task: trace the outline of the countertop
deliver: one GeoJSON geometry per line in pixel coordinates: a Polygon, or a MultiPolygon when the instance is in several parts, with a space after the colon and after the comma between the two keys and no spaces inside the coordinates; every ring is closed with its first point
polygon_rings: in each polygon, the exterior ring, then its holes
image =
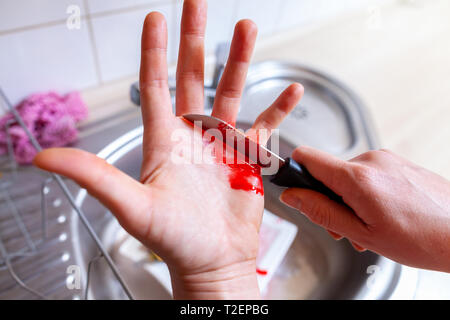
{"type": "MultiPolygon", "coordinates": [[[[450,2],[446,0],[417,1],[398,1],[377,9],[374,17],[373,11],[355,13],[324,24],[296,30],[266,39],[258,44],[255,52],[254,61],[273,59],[304,63],[325,71],[344,82],[360,96],[367,106],[375,124],[382,146],[390,149],[420,165],[450,179],[450,65],[450,2]]],[[[103,86],[83,91],[83,95],[90,108],[92,121],[132,107],[128,94],[129,85],[137,80],[137,76],[103,86]]],[[[415,299],[450,299],[450,274],[421,270],[415,299]]]]}

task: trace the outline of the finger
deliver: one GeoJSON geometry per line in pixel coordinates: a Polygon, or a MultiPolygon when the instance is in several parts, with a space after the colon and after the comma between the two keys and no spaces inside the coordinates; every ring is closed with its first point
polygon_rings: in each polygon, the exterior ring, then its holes
{"type": "Polygon", "coordinates": [[[305,166],[311,174],[313,176],[339,195],[343,196],[345,202],[345,195],[349,188],[351,177],[349,173],[350,169],[350,164],[345,161],[327,153],[307,146],[302,146],[295,149],[292,154],[292,158],[299,163],[305,166]]]}
{"type": "Polygon", "coordinates": [[[141,184],[113,166],[97,156],[81,150],[66,148],[53,148],[42,151],[34,158],[33,163],[41,169],[63,175],[73,180],[104,204],[113,213],[124,228],[137,237],[144,237],[147,229],[150,224],[151,212],[150,206],[151,202],[151,189],[141,184]]]}
{"type": "Polygon", "coordinates": [[[155,121],[170,117],[171,113],[171,100],[168,86],[167,61],[167,26],[163,15],[158,12],[151,12],[145,19],[142,33],[141,54],[140,79],[141,109],[144,126],[148,126],[155,121]]]}
{"type": "Polygon", "coordinates": [[[173,118],[171,100],[168,85],[167,63],[166,59],[167,47],[167,28],[165,20],[162,14],[158,12],[152,12],[146,16],[143,28],[141,51],[140,85],[141,95],[141,109],[144,127],[143,142],[143,165],[141,169],[141,173],[143,177],[147,177],[154,167],[151,166],[158,162],[156,158],[161,157],[160,153],[154,153],[155,147],[167,144],[168,135],[167,131],[173,118]]]}
{"type": "Polygon", "coordinates": [[[294,188],[291,188],[284,191],[280,196],[280,200],[287,205],[295,209],[299,210],[304,214],[313,222],[321,226],[326,229],[338,234],[355,240],[364,239],[367,233],[367,229],[364,223],[354,214],[352,210],[330,199],[326,196],[311,190],[294,188]]]}
{"type": "Polygon", "coordinates": [[[234,124],[239,107],[242,93],[245,83],[247,73],[256,40],[257,30],[256,26],[251,20],[241,20],[236,25],[230,49],[230,52],[226,66],[216,91],[216,95],[213,107],[212,116],[219,118],[231,124],[234,124]]]}
{"type": "Polygon", "coordinates": [[[265,144],[270,136],[272,131],[278,127],[286,116],[295,108],[303,95],[304,89],[302,85],[297,83],[294,83],[284,90],[271,106],[261,113],[255,121],[251,129],[247,133],[248,137],[261,144],[265,144]]]}
{"type": "Polygon", "coordinates": [[[332,237],[336,240],[341,240],[343,237],[340,235],[332,231],[328,230],[327,231],[331,236],[332,237]]]}
{"type": "Polygon", "coordinates": [[[206,19],[207,5],[205,0],[185,0],[183,6],[178,62],[177,66],[176,101],[176,114],[181,115],[189,113],[203,113],[204,80],[204,38],[206,23],[206,19]]]}

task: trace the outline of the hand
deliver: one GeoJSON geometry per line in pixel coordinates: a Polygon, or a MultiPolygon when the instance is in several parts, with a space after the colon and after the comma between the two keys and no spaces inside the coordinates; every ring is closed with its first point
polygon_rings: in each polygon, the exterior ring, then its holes
{"type": "MultiPolygon", "coordinates": [[[[146,17],[143,28],[140,79],[142,114],[144,127],[143,140],[143,158],[140,183],[94,155],[76,149],[47,149],[36,156],[34,163],[41,168],[64,175],[74,180],[111,210],[121,224],[128,232],[154,251],[167,263],[170,270],[175,298],[207,298],[211,299],[232,298],[259,298],[256,276],[256,259],[258,248],[258,231],[261,221],[264,202],[262,194],[231,188],[229,180],[232,168],[215,159],[216,163],[176,164],[170,160],[178,145],[171,137],[174,132],[184,131],[194,143],[185,147],[202,146],[204,142],[193,134],[193,128],[178,116],[189,113],[203,113],[204,69],[204,36],[206,20],[206,1],[185,0],[183,11],[179,56],[177,71],[176,116],[172,113],[171,101],[167,82],[168,77],[166,61],[167,31],[164,16],[154,11],[146,17]]],[[[228,61],[216,93],[212,115],[231,123],[235,121],[256,36],[256,27],[250,20],[243,20],[236,24],[228,61]]],[[[256,119],[252,130],[274,129],[299,101],[304,89],[296,83],[287,88],[273,104],[256,119]]],[[[254,175],[248,182],[262,189],[260,176],[254,175]]]]}
{"type": "Polygon", "coordinates": [[[347,237],[358,251],[368,249],[403,264],[416,267],[450,272],[450,182],[441,177],[402,158],[387,150],[369,151],[349,161],[344,161],[320,151],[307,147],[300,147],[293,152],[293,158],[307,167],[310,173],[342,197],[348,207],[339,204],[316,192],[294,188],[285,190],[281,196],[281,200],[288,205],[301,211],[312,221],[328,230],[335,239],[347,237]]]}

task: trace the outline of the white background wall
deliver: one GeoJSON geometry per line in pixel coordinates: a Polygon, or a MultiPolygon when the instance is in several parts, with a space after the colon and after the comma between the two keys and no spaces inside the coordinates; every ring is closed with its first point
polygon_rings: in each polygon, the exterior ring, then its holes
{"type": "MultiPolygon", "coordinates": [[[[166,17],[169,31],[169,62],[176,62],[179,22],[181,16],[182,0],[0,0],[0,85],[14,104],[33,92],[53,89],[62,92],[95,86],[137,74],[139,63],[139,46],[142,23],[146,14],[153,10],[161,11],[166,17]],[[70,30],[67,26],[67,20],[70,15],[66,11],[71,4],[80,8],[81,18],[80,28],[70,30]]],[[[209,0],[206,40],[206,51],[211,52],[218,42],[231,39],[234,24],[241,18],[252,18],[259,26],[259,38],[307,25],[354,10],[366,10],[378,0],[209,0]]]]}

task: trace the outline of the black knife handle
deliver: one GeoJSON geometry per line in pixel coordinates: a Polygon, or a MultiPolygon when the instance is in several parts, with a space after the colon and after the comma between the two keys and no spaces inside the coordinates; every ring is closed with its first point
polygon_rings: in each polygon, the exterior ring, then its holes
{"type": "Polygon", "coordinates": [[[331,199],[339,203],[344,204],[342,197],[335,193],[321,182],[312,176],[307,169],[303,166],[299,164],[294,160],[290,158],[286,158],[285,163],[271,179],[270,181],[275,184],[279,186],[286,187],[291,187],[304,188],[316,191],[321,193],[327,196],[331,199]]]}

